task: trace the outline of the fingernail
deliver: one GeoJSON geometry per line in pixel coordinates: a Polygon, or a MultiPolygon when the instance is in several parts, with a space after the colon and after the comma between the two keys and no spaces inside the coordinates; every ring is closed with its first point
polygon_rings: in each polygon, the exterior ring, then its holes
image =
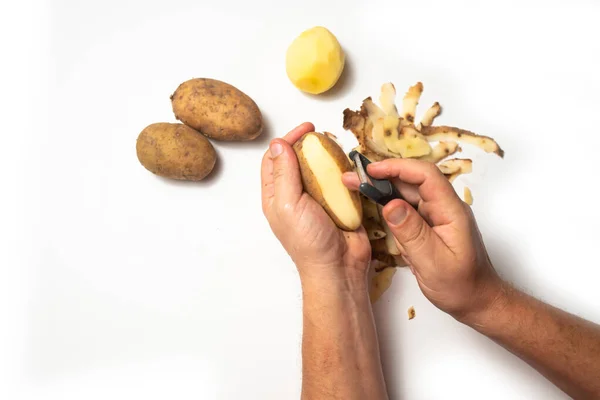
{"type": "Polygon", "coordinates": [[[407,211],[404,206],[399,206],[390,212],[388,216],[388,221],[393,225],[398,225],[403,222],[407,215],[407,211]]]}
{"type": "Polygon", "coordinates": [[[270,149],[271,157],[274,158],[278,156],[282,153],[283,149],[281,144],[277,142],[275,142],[271,144],[270,149]]]}

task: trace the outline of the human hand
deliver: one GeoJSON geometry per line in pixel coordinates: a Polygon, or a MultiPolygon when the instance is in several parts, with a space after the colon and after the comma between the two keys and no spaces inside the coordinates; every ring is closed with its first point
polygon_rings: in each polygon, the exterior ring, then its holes
{"type": "Polygon", "coordinates": [[[291,131],[281,139],[274,139],[262,160],[261,173],[262,208],[272,230],[297,266],[302,280],[327,281],[331,280],[364,283],[370,261],[370,243],[363,227],[354,232],[346,232],[339,229],[319,204],[307,193],[303,189],[298,161],[292,146],[301,136],[316,129],[311,123],[304,123],[291,131]]]}
{"type": "MultiPolygon", "coordinates": [[[[492,266],[470,207],[459,198],[451,184],[434,164],[422,161],[410,159],[390,159],[368,165],[368,173],[375,178],[386,178],[392,181],[406,200],[392,200],[383,209],[383,215],[397,241],[402,255],[414,274],[423,293],[434,305],[458,319],[462,320],[487,308],[495,301],[501,291],[501,281],[492,266]]],[[[356,173],[346,173],[343,177],[344,184],[351,189],[357,190],[360,183],[356,173]]]]}

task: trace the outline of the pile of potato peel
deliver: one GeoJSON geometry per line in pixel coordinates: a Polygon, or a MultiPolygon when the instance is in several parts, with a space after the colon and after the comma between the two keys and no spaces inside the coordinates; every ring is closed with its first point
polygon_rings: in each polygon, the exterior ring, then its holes
{"type": "MultiPolygon", "coordinates": [[[[449,158],[462,150],[460,145],[473,145],[488,153],[493,153],[502,158],[505,153],[494,139],[452,126],[434,126],[433,121],[441,114],[442,108],[437,101],[424,113],[420,122],[415,124],[415,114],[424,85],[419,81],[404,94],[400,111],[395,104],[396,90],[392,83],[382,84],[379,105],[374,103],[371,97],[366,98],[357,112],[346,108],[343,113],[343,128],[353,133],[359,142],[356,149],[372,161],[379,161],[391,158],[413,158],[434,163],[451,183],[460,175],[472,172],[472,160],[464,158],[449,158]]],[[[372,273],[370,295],[374,304],[390,286],[396,267],[407,266],[381,213],[383,208],[361,195],[363,223],[372,246],[372,273]]],[[[470,206],[473,200],[470,189],[465,186],[464,199],[470,206]]]]}

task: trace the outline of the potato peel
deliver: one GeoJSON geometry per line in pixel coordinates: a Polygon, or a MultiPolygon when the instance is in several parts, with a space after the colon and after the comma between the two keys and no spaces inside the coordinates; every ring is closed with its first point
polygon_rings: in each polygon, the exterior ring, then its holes
{"type": "Polygon", "coordinates": [[[453,174],[458,172],[467,173],[472,172],[472,159],[464,159],[454,158],[442,162],[437,165],[440,170],[444,175],[448,175],[453,174]]]}
{"type": "Polygon", "coordinates": [[[395,238],[392,233],[389,227],[382,214],[383,207],[379,205],[377,207],[379,212],[381,225],[383,228],[386,235],[384,238],[388,254],[395,255],[399,255],[400,251],[397,246],[395,238]]]}
{"type": "Polygon", "coordinates": [[[416,314],[415,310],[413,306],[411,306],[407,311],[409,321],[415,318],[416,314]]]}
{"type": "Polygon", "coordinates": [[[449,140],[456,141],[460,143],[468,144],[476,146],[489,153],[494,153],[503,158],[504,156],[504,152],[495,140],[489,137],[476,134],[466,130],[448,126],[423,126],[421,129],[422,134],[430,141],[444,141],[449,140]]]}
{"type": "Polygon", "coordinates": [[[425,113],[421,120],[421,121],[418,127],[419,131],[424,126],[431,126],[435,118],[439,116],[440,115],[442,110],[440,104],[436,101],[425,113]]]}
{"type": "Polygon", "coordinates": [[[369,293],[371,304],[373,304],[378,301],[383,294],[391,286],[394,274],[396,273],[396,268],[385,268],[374,275],[371,279],[369,293]]]}
{"type": "Polygon", "coordinates": [[[427,155],[419,157],[419,160],[426,161],[433,163],[437,163],[461,150],[460,146],[455,142],[447,142],[441,141],[432,149],[431,153],[427,155]]]}
{"type": "Polygon", "coordinates": [[[464,190],[464,200],[468,205],[472,205],[473,203],[473,198],[471,190],[467,187],[465,185],[464,190]]]}
{"type": "Polygon", "coordinates": [[[420,81],[418,83],[410,87],[406,93],[403,100],[402,111],[401,117],[410,123],[413,123],[415,118],[416,108],[423,90],[423,85],[420,81]]]}
{"type": "Polygon", "coordinates": [[[363,225],[367,232],[368,236],[371,241],[384,238],[386,235],[385,231],[380,223],[380,219],[376,204],[361,195],[361,202],[363,210],[363,225]]]}
{"type": "Polygon", "coordinates": [[[387,83],[382,85],[380,99],[380,103],[384,113],[389,116],[397,118],[399,117],[398,111],[395,104],[396,91],[394,85],[391,83],[387,83]]]}

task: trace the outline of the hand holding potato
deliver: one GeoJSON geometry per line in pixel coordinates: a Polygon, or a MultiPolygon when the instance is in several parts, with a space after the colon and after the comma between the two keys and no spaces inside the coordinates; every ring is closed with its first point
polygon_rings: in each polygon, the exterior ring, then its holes
{"type": "Polygon", "coordinates": [[[370,260],[370,246],[366,232],[362,227],[353,232],[347,232],[338,228],[321,205],[307,193],[303,191],[303,187],[298,159],[292,146],[305,134],[314,130],[314,126],[308,122],[297,127],[281,139],[275,139],[263,158],[261,170],[262,209],[273,231],[296,265],[303,281],[326,282],[332,280],[365,280],[370,260]]]}
{"type": "MultiPolygon", "coordinates": [[[[489,306],[495,299],[501,288],[501,282],[489,259],[470,207],[459,198],[449,181],[435,165],[424,161],[411,159],[390,159],[368,165],[368,173],[375,178],[386,178],[392,181],[406,200],[393,200],[383,208],[383,215],[398,244],[402,255],[415,275],[419,285],[425,296],[437,307],[460,320],[475,314],[489,306]]],[[[359,184],[358,176],[354,173],[346,173],[343,178],[345,185],[357,191],[359,184]]]]}

